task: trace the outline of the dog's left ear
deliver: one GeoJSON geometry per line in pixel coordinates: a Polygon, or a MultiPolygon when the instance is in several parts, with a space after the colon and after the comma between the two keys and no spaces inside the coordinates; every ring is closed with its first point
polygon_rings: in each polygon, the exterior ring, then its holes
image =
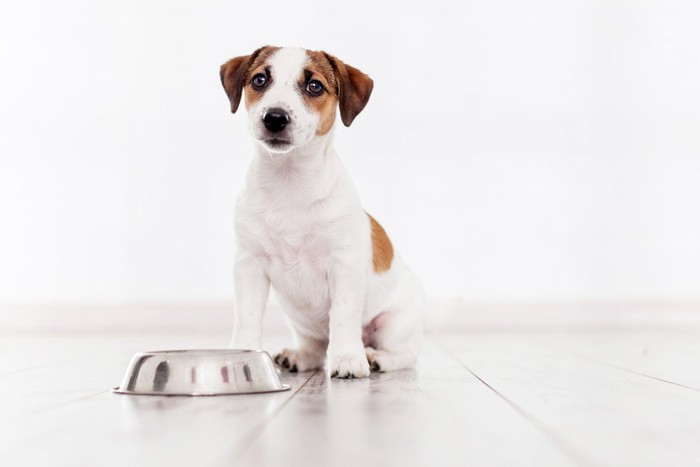
{"type": "Polygon", "coordinates": [[[327,58],[330,62],[337,76],[339,85],[339,107],[342,120],[345,126],[350,126],[355,117],[362,111],[368,102],[373,88],[373,80],[367,75],[356,68],[346,64],[332,55],[325,54],[327,58]]]}

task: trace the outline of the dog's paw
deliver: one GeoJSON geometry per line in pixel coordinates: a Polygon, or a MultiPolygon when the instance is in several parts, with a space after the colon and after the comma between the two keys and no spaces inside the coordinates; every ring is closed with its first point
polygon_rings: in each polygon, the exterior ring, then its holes
{"type": "Polygon", "coordinates": [[[331,356],[330,372],[332,377],[345,379],[360,378],[368,377],[370,374],[370,366],[364,354],[361,353],[357,354],[346,354],[335,356],[331,356]]]}
{"type": "Polygon", "coordinates": [[[281,367],[287,369],[291,372],[301,372],[323,368],[324,360],[324,356],[312,352],[308,352],[296,349],[284,349],[274,357],[274,362],[281,367]]]}
{"type": "Polygon", "coordinates": [[[367,360],[371,371],[374,372],[379,372],[383,371],[381,360],[381,352],[377,351],[371,347],[366,347],[365,350],[367,360]]]}

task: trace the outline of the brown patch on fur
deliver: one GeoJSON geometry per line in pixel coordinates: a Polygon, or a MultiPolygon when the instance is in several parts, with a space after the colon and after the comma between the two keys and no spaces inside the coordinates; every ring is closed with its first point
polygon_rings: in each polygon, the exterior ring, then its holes
{"type": "Polygon", "coordinates": [[[319,114],[321,121],[317,131],[317,135],[324,135],[330,130],[335,120],[336,110],[336,105],[338,102],[338,82],[332,65],[323,52],[306,50],[306,54],[308,58],[308,62],[303,71],[299,83],[304,101],[309,108],[315,111],[319,114]],[[306,92],[306,86],[310,80],[317,80],[321,82],[326,90],[320,96],[313,96],[306,92]]]}
{"type": "Polygon", "coordinates": [[[344,63],[335,57],[324,53],[324,54],[333,67],[334,71],[339,83],[338,89],[339,103],[341,118],[345,126],[349,126],[357,115],[364,109],[370,97],[373,87],[373,80],[358,69],[344,63]]]}
{"type": "Polygon", "coordinates": [[[256,102],[261,99],[265,91],[265,89],[260,90],[254,89],[250,81],[251,81],[252,77],[259,73],[266,74],[265,70],[266,62],[251,66],[246,73],[244,80],[245,106],[247,110],[256,102]]]}
{"type": "Polygon", "coordinates": [[[393,247],[385,231],[382,227],[372,216],[366,213],[370,220],[371,228],[371,233],[373,252],[373,268],[376,273],[387,271],[390,268],[394,254],[393,247]]]}
{"type": "Polygon", "coordinates": [[[264,64],[268,59],[272,53],[279,49],[279,47],[265,46],[258,49],[250,55],[237,57],[230,60],[221,66],[220,73],[222,84],[230,100],[232,114],[237,111],[240,101],[244,87],[246,91],[246,109],[263,94],[251,88],[249,81],[251,77],[260,70],[264,68],[264,64]]]}

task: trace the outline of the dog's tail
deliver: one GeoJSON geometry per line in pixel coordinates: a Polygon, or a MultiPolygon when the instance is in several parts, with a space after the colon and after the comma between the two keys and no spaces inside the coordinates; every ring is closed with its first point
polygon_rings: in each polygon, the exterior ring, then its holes
{"type": "Polygon", "coordinates": [[[424,330],[429,333],[448,329],[454,318],[460,319],[466,312],[468,307],[465,299],[458,297],[451,297],[453,298],[442,299],[429,302],[424,321],[424,330]]]}

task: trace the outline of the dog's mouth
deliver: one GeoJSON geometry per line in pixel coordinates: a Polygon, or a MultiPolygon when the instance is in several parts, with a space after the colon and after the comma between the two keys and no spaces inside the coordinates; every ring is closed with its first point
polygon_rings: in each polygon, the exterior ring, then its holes
{"type": "Polygon", "coordinates": [[[283,153],[289,151],[292,146],[292,142],[286,139],[277,137],[272,137],[270,138],[266,138],[261,140],[262,145],[269,151],[274,152],[278,152],[283,153]]]}
{"type": "Polygon", "coordinates": [[[291,143],[290,141],[280,138],[269,138],[264,140],[266,144],[272,147],[282,147],[290,145],[291,143]]]}

